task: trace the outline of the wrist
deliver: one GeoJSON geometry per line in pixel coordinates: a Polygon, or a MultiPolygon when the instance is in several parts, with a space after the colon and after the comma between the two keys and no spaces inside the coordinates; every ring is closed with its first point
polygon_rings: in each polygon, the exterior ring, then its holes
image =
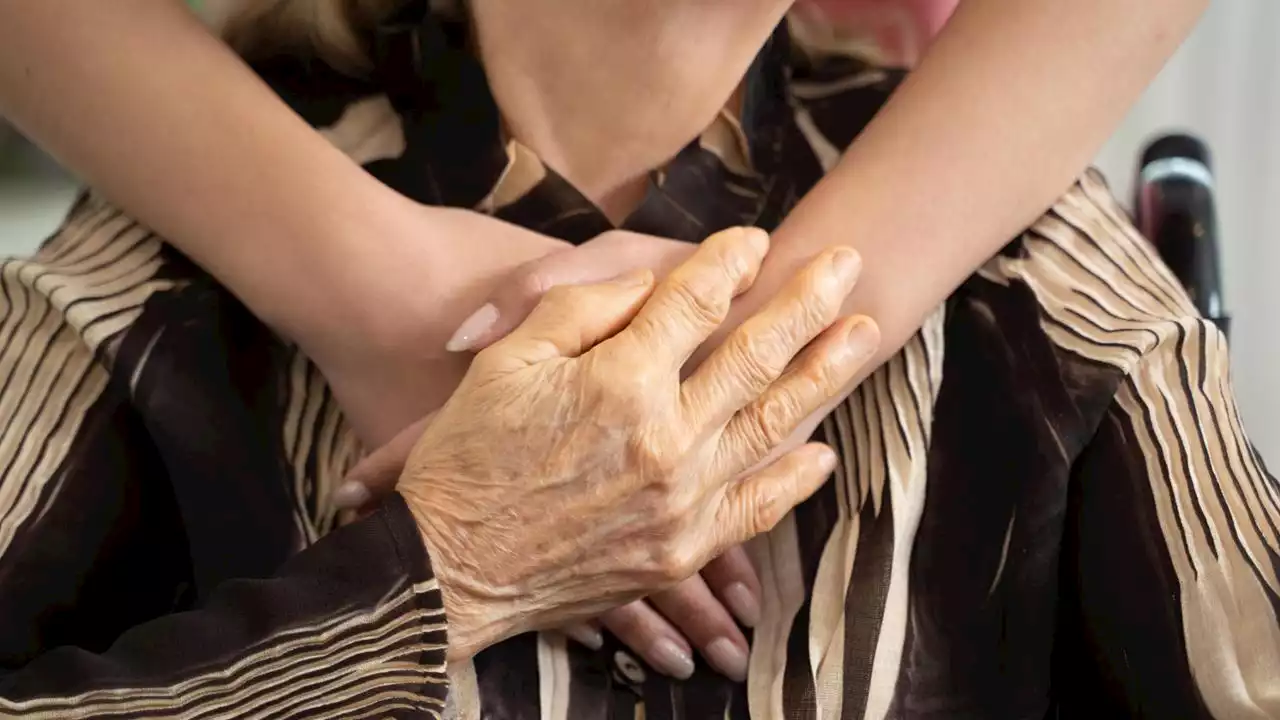
{"type": "Polygon", "coordinates": [[[476,556],[457,546],[466,534],[442,521],[440,508],[428,508],[428,503],[417,493],[416,483],[407,483],[398,489],[415,520],[421,540],[429,558],[445,611],[449,637],[448,658],[452,661],[469,659],[486,648],[528,629],[520,626],[519,613],[510,609],[510,604],[498,593],[485,591],[480,577],[483,570],[466,561],[465,555],[476,556]]]}
{"type": "Polygon", "coordinates": [[[295,296],[301,301],[283,305],[272,317],[263,318],[279,332],[297,344],[321,366],[349,364],[353,358],[388,358],[423,338],[435,300],[429,289],[440,286],[437,268],[447,266],[447,260],[439,256],[441,232],[435,232],[442,209],[420,206],[380,184],[345,211],[332,213],[309,234],[312,239],[293,271],[297,284],[307,289],[295,296]]]}

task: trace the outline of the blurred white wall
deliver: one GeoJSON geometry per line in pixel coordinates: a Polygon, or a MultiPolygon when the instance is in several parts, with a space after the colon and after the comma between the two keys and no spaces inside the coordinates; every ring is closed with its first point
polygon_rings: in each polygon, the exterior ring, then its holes
{"type": "Polygon", "coordinates": [[[1148,137],[1170,129],[1190,130],[1207,140],[1214,156],[1220,229],[1224,239],[1224,279],[1227,303],[1233,315],[1232,344],[1236,388],[1244,417],[1256,445],[1273,466],[1280,463],[1280,280],[1280,0],[1215,0],[1197,31],[1165,69],[1100,156],[1099,162],[1120,196],[1128,199],[1138,152],[1148,137]]]}

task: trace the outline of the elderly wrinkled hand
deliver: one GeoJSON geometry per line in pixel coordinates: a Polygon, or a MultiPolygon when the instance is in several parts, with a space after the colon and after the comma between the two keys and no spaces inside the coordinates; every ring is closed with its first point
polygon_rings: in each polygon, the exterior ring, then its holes
{"type": "Polygon", "coordinates": [[[506,637],[529,630],[564,626],[681,582],[725,550],[767,530],[826,480],[836,460],[829,449],[812,443],[792,451],[751,476],[739,477],[782,442],[802,419],[846,386],[877,346],[878,330],[868,318],[837,318],[857,275],[858,258],[850,248],[833,248],[816,257],[767,307],[744,323],[694,374],[681,381],[683,363],[725,318],[733,298],[750,287],[768,248],[767,235],[757,230],[735,229],[713,236],[656,288],[651,273],[644,270],[605,284],[554,288],[519,328],[478,355],[460,387],[428,425],[413,450],[397,488],[414,511],[442,591],[449,620],[451,656],[464,658],[506,637]]]}
{"type": "MultiPolygon", "coordinates": [[[[594,621],[564,628],[571,637],[593,649],[602,646],[601,626],[647,660],[654,670],[684,679],[694,672],[693,649],[697,649],[717,671],[736,681],[746,679],[749,645],[741,626],[754,627],[760,616],[760,582],[744,548],[734,546],[710,562],[706,567],[680,584],[642,600],[609,610],[594,621]]],[[[484,348],[508,333],[532,312],[548,288],[601,282],[633,270],[648,269],[663,277],[696,251],[697,245],[630,232],[610,231],[582,245],[532,261],[518,270],[456,334],[454,348],[484,348]]],[[[354,470],[341,497],[349,503],[367,503],[372,493],[389,492],[400,473],[412,444],[429,420],[425,420],[370,456],[354,470]]],[[[761,465],[804,443],[811,434],[812,416],[801,430],[780,446],[761,465]]],[[[733,328],[720,326],[714,346],[733,328]]],[[[705,358],[711,353],[706,343],[694,357],[705,358]]],[[[686,363],[683,372],[687,375],[699,362],[686,363]]]]}

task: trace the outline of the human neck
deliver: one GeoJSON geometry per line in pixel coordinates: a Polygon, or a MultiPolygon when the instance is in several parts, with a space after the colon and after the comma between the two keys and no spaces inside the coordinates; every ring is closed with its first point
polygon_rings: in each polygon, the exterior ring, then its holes
{"type": "Polygon", "coordinates": [[[509,132],[596,203],[615,221],[629,213],[642,197],[648,172],[668,161],[712,122],[738,87],[748,67],[790,5],[790,0],[533,0],[471,0],[479,53],[509,132]]]}

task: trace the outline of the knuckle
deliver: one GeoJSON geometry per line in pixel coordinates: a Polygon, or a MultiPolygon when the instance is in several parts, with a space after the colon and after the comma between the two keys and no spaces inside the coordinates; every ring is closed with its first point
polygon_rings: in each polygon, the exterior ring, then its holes
{"type": "Polygon", "coordinates": [[[743,422],[738,425],[739,438],[749,452],[757,456],[766,455],[785,441],[788,435],[784,428],[776,421],[771,419],[766,415],[769,411],[760,405],[755,405],[743,411],[743,422]]]}
{"type": "Polygon", "coordinates": [[[753,272],[754,266],[751,248],[744,240],[746,236],[741,230],[730,230],[716,236],[717,242],[711,244],[709,250],[713,267],[722,272],[729,281],[736,285],[739,280],[753,272]]]}
{"type": "MultiPolygon", "coordinates": [[[[856,374],[856,367],[842,369],[831,352],[814,352],[805,357],[799,367],[794,368],[796,383],[801,384],[815,396],[824,396],[840,389],[856,374]]],[[[803,403],[794,390],[792,394],[798,410],[804,410],[803,403]]]]}
{"type": "Polygon", "coordinates": [[[798,327],[811,328],[815,329],[825,327],[835,321],[844,302],[844,297],[839,297],[831,291],[833,282],[811,269],[805,273],[804,281],[800,287],[800,292],[793,296],[785,315],[798,327]]]}
{"type": "Polygon", "coordinates": [[[677,488],[677,473],[680,463],[681,451],[675,444],[650,432],[636,434],[628,445],[629,459],[631,464],[642,471],[643,475],[660,496],[656,503],[659,509],[665,509],[671,505],[670,494],[677,488]]]}
{"type": "Polygon", "coordinates": [[[657,400],[659,396],[652,372],[645,366],[636,366],[630,363],[607,362],[597,365],[591,379],[597,386],[605,389],[611,410],[636,424],[650,420],[658,408],[657,400]]]}
{"type": "Polygon", "coordinates": [[[790,433],[790,428],[807,414],[804,404],[796,392],[788,388],[781,387],[768,394],[752,407],[753,422],[759,426],[762,437],[769,442],[771,448],[785,441],[790,433]]]}
{"type": "Polygon", "coordinates": [[[801,282],[802,291],[801,298],[802,304],[811,312],[820,317],[833,316],[844,300],[843,285],[827,271],[830,261],[819,261],[807,268],[803,274],[801,282]]]}
{"type": "MultiPolygon", "coordinates": [[[[601,398],[600,420],[613,426],[634,429],[640,426],[646,419],[647,400],[641,393],[633,391],[630,386],[620,386],[611,389],[601,398]]],[[[637,450],[644,442],[640,435],[631,440],[630,446],[637,449],[633,454],[633,459],[641,459],[645,456],[637,450]]]]}
{"type": "Polygon", "coordinates": [[[698,326],[717,326],[722,323],[728,312],[731,301],[731,290],[727,290],[722,279],[710,274],[696,272],[673,275],[668,282],[669,290],[675,298],[677,306],[689,320],[698,326]]]}
{"type": "Polygon", "coordinates": [[[682,502],[672,480],[668,477],[653,480],[649,488],[652,499],[650,504],[651,522],[660,536],[674,538],[678,538],[689,508],[687,503],[682,502]]]}
{"type": "Polygon", "coordinates": [[[773,348],[778,342],[776,335],[772,333],[757,333],[744,329],[739,329],[729,338],[727,351],[731,362],[731,371],[742,384],[757,393],[763,392],[773,381],[780,372],[773,348]]]}
{"type": "Polygon", "coordinates": [[[744,517],[747,525],[745,529],[748,534],[753,536],[768,532],[781,520],[781,516],[784,511],[782,501],[776,494],[770,493],[757,492],[749,495],[745,501],[747,505],[744,517]]]}
{"type": "Polygon", "coordinates": [[[794,326],[816,331],[826,327],[834,322],[839,312],[842,303],[833,297],[814,293],[807,293],[795,301],[796,306],[792,313],[795,319],[794,326]]]}
{"type": "Polygon", "coordinates": [[[743,279],[753,274],[754,270],[748,258],[741,252],[725,252],[722,257],[721,270],[732,287],[736,288],[743,279]]]}
{"type": "Polygon", "coordinates": [[[668,584],[673,584],[681,582],[691,576],[699,570],[698,561],[699,554],[690,542],[672,539],[659,545],[655,556],[655,568],[658,576],[668,584]]]}

